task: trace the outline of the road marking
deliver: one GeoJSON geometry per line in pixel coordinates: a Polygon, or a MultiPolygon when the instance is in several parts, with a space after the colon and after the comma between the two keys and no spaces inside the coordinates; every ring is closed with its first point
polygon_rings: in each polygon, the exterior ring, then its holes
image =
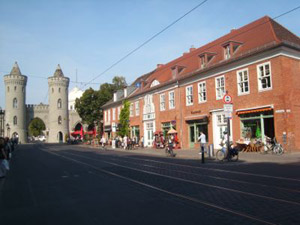
{"type": "Polygon", "coordinates": [[[267,224],[274,225],[275,224],[255,217],[250,215],[233,210],[222,207],[211,203],[207,202],[194,198],[184,195],[168,191],[158,187],[138,181],[109,171],[105,170],[77,160],[55,153],[54,152],[41,149],[43,151],[47,153],[52,154],[57,156],[79,164],[81,164],[92,168],[103,173],[123,179],[140,185],[143,186],[168,194],[179,198],[187,200],[207,206],[230,213],[236,215],[243,217],[259,222],[267,224]]]}

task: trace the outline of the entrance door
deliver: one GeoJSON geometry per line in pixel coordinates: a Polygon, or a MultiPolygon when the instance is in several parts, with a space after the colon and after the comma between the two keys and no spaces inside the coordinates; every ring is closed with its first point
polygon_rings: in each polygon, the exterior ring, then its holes
{"type": "Polygon", "coordinates": [[[62,143],[63,141],[63,136],[62,132],[59,132],[58,135],[58,139],[59,143],[62,143]]]}
{"type": "Polygon", "coordinates": [[[153,133],[155,132],[154,121],[150,121],[152,122],[145,122],[144,125],[144,135],[145,133],[144,141],[144,145],[147,147],[152,147],[153,143],[153,133]]]}
{"type": "Polygon", "coordinates": [[[195,138],[195,128],[194,124],[193,124],[189,126],[189,146],[190,148],[194,148],[195,138]]]}
{"type": "MultiPolygon", "coordinates": [[[[222,146],[220,144],[224,136],[224,132],[227,132],[227,120],[223,111],[219,111],[221,112],[217,112],[213,113],[213,132],[214,148],[217,149],[221,149],[222,146]]],[[[230,120],[230,140],[232,140],[232,120],[230,120]]]]}

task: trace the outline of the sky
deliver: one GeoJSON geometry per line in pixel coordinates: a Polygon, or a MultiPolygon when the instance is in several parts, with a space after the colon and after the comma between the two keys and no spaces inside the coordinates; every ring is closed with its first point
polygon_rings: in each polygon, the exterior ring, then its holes
{"type": "MultiPolygon", "coordinates": [[[[299,0],[209,0],[126,59],[96,79],[93,84],[85,85],[81,83],[76,83],[76,70],[78,82],[88,82],[100,74],[124,56],[204,0],[113,0],[107,1],[101,0],[0,0],[0,77],[9,74],[15,61],[17,61],[23,75],[28,75],[26,104],[48,104],[48,88],[47,77],[52,76],[59,63],[65,76],[71,78],[70,89],[76,86],[84,90],[90,87],[98,90],[101,83],[110,82],[114,76],[124,76],[129,84],[138,77],[155,69],[157,64],[164,64],[180,56],[192,46],[197,48],[226,34],[233,28],[238,28],[266,15],[273,18],[300,5],[299,0]]],[[[276,19],[276,21],[300,37],[300,9],[276,19]]],[[[0,107],[5,108],[4,82],[2,77],[0,84],[0,107]]]]}

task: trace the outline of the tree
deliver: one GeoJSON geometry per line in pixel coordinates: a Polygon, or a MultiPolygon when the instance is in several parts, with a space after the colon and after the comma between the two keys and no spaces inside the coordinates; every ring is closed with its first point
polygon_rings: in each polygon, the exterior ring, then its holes
{"type": "Polygon", "coordinates": [[[81,97],[76,99],[75,102],[75,108],[77,111],[83,122],[90,125],[90,124],[94,124],[94,122],[99,120],[100,118],[101,112],[101,108],[102,104],[99,100],[99,92],[94,90],[90,88],[85,91],[81,97]]]}
{"type": "Polygon", "coordinates": [[[44,122],[39,118],[35,118],[30,122],[29,127],[29,135],[31,136],[35,136],[35,137],[39,135],[43,134],[43,132],[46,128],[44,122]]]}
{"type": "Polygon", "coordinates": [[[127,100],[125,100],[123,104],[123,107],[120,113],[120,129],[118,133],[120,136],[124,137],[125,135],[129,136],[129,123],[130,107],[130,102],[127,100]]]}
{"type": "Polygon", "coordinates": [[[117,91],[125,88],[126,86],[127,88],[127,85],[125,77],[121,76],[115,76],[112,81],[112,83],[114,87],[114,91],[117,91]]]}

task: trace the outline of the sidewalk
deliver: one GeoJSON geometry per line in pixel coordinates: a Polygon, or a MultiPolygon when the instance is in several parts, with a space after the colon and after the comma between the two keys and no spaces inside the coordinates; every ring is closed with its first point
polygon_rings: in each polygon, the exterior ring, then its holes
{"type": "MultiPolygon", "coordinates": [[[[254,163],[259,163],[266,162],[282,164],[291,163],[300,163],[300,152],[294,153],[284,153],[284,154],[280,156],[271,154],[262,154],[253,152],[253,153],[240,152],[239,155],[239,161],[242,161],[254,163]]],[[[138,154],[157,156],[164,157],[166,156],[165,149],[144,148],[140,148],[132,150],[125,150],[120,148],[112,149],[110,146],[105,148],[108,150],[113,151],[117,151],[129,153],[138,154]]],[[[173,150],[176,154],[176,158],[189,159],[198,159],[200,160],[199,150],[195,149],[175,149],[177,150],[173,150]]],[[[99,149],[102,147],[88,146],[90,147],[99,149]]],[[[215,160],[214,156],[209,160],[215,160]]]]}

